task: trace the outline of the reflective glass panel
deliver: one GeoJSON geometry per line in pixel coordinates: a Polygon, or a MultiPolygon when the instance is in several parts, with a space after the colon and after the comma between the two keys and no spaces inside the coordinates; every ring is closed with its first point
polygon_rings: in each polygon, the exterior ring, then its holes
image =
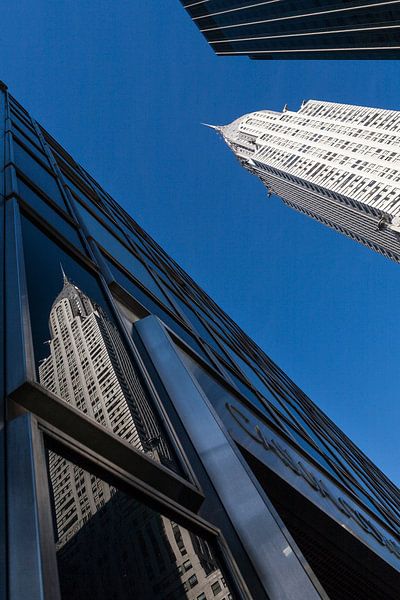
{"type": "Polygon", "coordinates": [[[39,139],[33,129],[26,123],[25,119],[23,120],[12,111],[11,112],[11,117],[13,124],[17,126],[24,134],[26,136],[34,143],[40,145],[39,139]]]}
{"type": "MultiPolygon", "coordinates": [[[[28,202],[33,204],[35,201],[34,196],[38,197],[38,195],[29,184],[22,179],[21,176],[18,176],[18,189],[22,197],[28,202]]],[[[65,212],[67,212],[65,203],[63,198],[61,194],[57,195],[53,195],[51,198],[55,204],[65,212]]]]}
{"type": "Polygon", "coordinates": [[[27,121],[30,125],[32,124],[31,119],[29,115],[23,107],[13,99],[10,98],[10,106],[12,110],[13,111],[22,119],[27,121]]]}
{"type": "Polygon", "coordinates": [[[18,186],[19,194],[23,200],[35,210],[39,215],[72,243],[78,247],[83,252],[84,252],[82,244],[76,229],[71,225],[38,194],[22,180],[18,177],[18,186]]]}
{"type": "Polygon", "coordinates": [[[18,168],[34,183],[40,188],[52,199],[57,203],[62,201],[62,196],[56,180],[38,161],[26,151],[14,139],[14,145],[13,143],[15,163],[18,168]]]}
{"type": "Polygon", "coordinates": [[[169,289],[169,293],[173,294],[173,298],[180,308],[186,318],[199,336],[204,340],[210,345],[218,348],[216,342],[198,316],[190,307],[173,292],[169,289]]]}
{"type": "Polygon", "coordinates": [[[81,182],[82,188],[75,184],[68,176],[63,169],[63,177],[68,185],[75,194],[84,201],[88,201],[88,194],[91,198],[92,193],[93,193],[79,177],[79,181],[81,182]],[[87,192],[86,194],[85,188],[87,188],[87,192]]]}
{"type": "Polygon", "coordinates": [[[219,341],[223,348],[238,366],[243,373],[246,377],[259,392],[266,397],[269,398],[270,395],[270,391],[258,376],[254,369],[244,360],[227,344],[220,338],[219,341]]]}
{"type": "MultiPolygon", "coordinates": [[[[210,374],[185,352],[178,348],[179,353],[187,368],[196,379],[207,397],[218,413],[224,414],[226,402],[229,402],[233,397],[236,401],[238,399],[232,394],[210,374]]],[[[256,408],[264,414],[268,419],[276,424],[281,425],[276,419],[275,414],[274,416],[249,389],[250,395],[244,394],[256,408]]]]}
{"type": "MultiPolygon", "coordinates": [[[[35,161],[31,154],[25,150],[17,139],[14,136],[13,148],[14,146],[14,154],[17,164],[19,163],[28,165],[26,168],[32,170],[34,163],[31,163],[31,160],[35,161]]],[[[48,168],[49,166],[48,159],[44,153],[32,144],[28,147],[32,152],[32,154],[45,164],[48,168]]],[[[24,143],[21,135],[21,142],[24,143]]]]}
{"type": "Polygon", "coordinates": [[[195,338],[147,294],[110,261],[106,259],[108,266],[116,281],[122,287],[135,299],[152,314],[157,316],[178,336],[190,346],[205,360],[209,363],[209,359],[195,338]]]}
{"type": "Polygon", "coordinates": [[[59,576],[62,600],[85,600],[92,598],[100,600],[195,600],[198,596],[211,599],[218,587],[225,593],[217,595],[217,600],[224,600],[230,592],[211,545],[203,538],[197,535],[51,450],[47,450],[48,470],[59,576]]]}
{"type": "Polygon", "coordinates": [[[96,278],[25,218],[22,219],[24,251],[32,332],[38,380],[41,385],[115,434],[129,442],[137,449],[172,469],[177,470],[176,461],[164,431],[155,414],[140,374],[131,357],[96,278]]]}
{"type": "Polygon", "coordinates": [[[133,253],[116,238],[116,237],[85,209],[79,204],[78,208],[81,215],[89,232],[103,247],[106,250],[141,283],[147,289],[157,297],[165,304],[170,305],[170,304],[161,290],[147,269],[140,260],[135,257],[133,253]]]}
{"type": "Polygon", "coordinates": [[[14,140],[18,140],[22,142],[29,150],[41,160],[47,164],[47,158],[42,149],[40,143],[38,139],[36,139],[36,144],[32,143],[31,140],[15,127],[13,129],[14,136],[14,140]]]}

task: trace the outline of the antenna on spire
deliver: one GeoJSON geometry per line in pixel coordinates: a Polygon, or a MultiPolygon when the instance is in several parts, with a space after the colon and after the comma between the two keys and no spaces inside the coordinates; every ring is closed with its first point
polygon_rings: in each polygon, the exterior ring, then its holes
{"type": "Polygon", "coordinates": [[[213,125],[205,123],[200,123],[203,125],[207,127],[215,130],[219,132],[221,131],[222,127],[220,126],[213,125]]]}
{"type": "Polygon", "coordinates": [[[62,263],[60,261],[60,268],[62,273],[63,279],[63,281],[64,285],[70,282],[64,271],[62,263]]]}

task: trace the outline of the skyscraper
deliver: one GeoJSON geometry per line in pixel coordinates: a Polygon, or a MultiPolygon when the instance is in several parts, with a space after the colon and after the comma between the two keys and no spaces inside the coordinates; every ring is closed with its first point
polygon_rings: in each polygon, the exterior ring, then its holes
{"type": "Polygon", "coordinates": [[[3,236],[0,265],[5,304],[1,313],[5,371],[2,412],[6,436],[0,436],[0,516],[2,520],[0,539],[1,599],[80,600],[93,595],[96,599],[229,600],[319,600],[397,600],[400,581],[400,521],[398,489],[176,263],[2,86],[0,92],[0,133],[5,142],[0,151],[3,236]]]}
{"type": "Polygon", "coordinates": [[[400,112],[396,111],[309,100],[296,112],[284,108],[282,112],[264,110],[244,115],[229,125],[216,128],[244,168],[261,179],[268,191],[268,195],[276,194],[289,206],[354,239],[400,263],[400,154],[398,150],[400,142],[400,112]]]}
{"type": "Polygon", "coordinates": [[[322,2],[315,0],[292,1],[262,0],[181,0],[183,5],[216,54],[222,56],[236,56],[247,55],[253,59],[330,59],[388,59],[399,58],[400,46],[398,36],[400,28],[400,1],[368,0],[362,2],[358,0],[333,0],[322,2]]]}

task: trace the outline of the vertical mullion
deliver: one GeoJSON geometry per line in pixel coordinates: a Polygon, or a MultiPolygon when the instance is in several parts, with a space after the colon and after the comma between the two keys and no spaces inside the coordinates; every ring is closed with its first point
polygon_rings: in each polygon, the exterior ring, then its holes
{"type": "Polygon", "coordinates": [[[60,600],[60,596],[53,529],[50,508],[45,454],[42,437],[38,430],[36,420],[28,413],[17,417],[8,423],[7,445],[8,451],[7,468],[8,484],[7,488],[8,500],[8,578],[9,584],[7,600],[60,600]]]}

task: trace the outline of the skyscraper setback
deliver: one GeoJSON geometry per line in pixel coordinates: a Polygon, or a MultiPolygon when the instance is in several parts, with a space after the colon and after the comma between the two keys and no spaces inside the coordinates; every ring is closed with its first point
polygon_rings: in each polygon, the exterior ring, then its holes
{"type": "Polygon", "coordinates": [[[284,108],[282,112],[263,110],[244,115],[229,125],[215,128],[235,154],[244,168],[261,179],[270,194],[276,194],[289,206],[354,239],[400,263],[400,111],[379,109],[311,100],[305,102],[297,112],[284,108]]]}

